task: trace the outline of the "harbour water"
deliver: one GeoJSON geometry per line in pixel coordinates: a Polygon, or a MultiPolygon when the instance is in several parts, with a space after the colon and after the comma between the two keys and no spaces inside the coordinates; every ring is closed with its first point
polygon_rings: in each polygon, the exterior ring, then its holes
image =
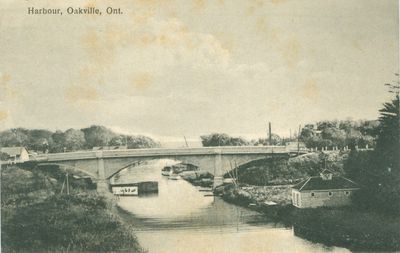
{"type": "Polygon", "coordinates": [[[120,197],[118,201],[119,207],[126,211],[126,217],[133,226],[141,245],[151,253],[176,252],[204,253],[209,252],[288,252],[350,252],[345,248],[327,247],[322,244],[310,242],[294,235],[293,228],[271,221],[263,215],[254,211],[227,203],[218,197],[206,196],[207,192],[202,191],[183,180],[170,180],[166,177],[161,175],[161,168],[175,162],[170,160],[154,160],[136,167],[126,169],[120,172],[113,180],[117,183],[122,183],[144,181],[159,181],[159,194],[126,197],[120,197]]]}

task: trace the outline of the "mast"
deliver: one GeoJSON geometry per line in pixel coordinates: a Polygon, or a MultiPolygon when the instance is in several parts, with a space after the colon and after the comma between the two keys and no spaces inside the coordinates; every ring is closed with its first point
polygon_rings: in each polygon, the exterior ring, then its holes
{"type": "Polygon", "coordinates": [[[185,136],[183,136],[186,144],[186,147],[190,147],[189,146],[187,142],[187,140],[185,136]]]}
{"type": "Polygon", "coordinates": [[[298,155],[300,152],[300,144],[299,139],[300,137],[301,125],[299,125],[299,129],[297,137],[297,141],[298,155]]]}

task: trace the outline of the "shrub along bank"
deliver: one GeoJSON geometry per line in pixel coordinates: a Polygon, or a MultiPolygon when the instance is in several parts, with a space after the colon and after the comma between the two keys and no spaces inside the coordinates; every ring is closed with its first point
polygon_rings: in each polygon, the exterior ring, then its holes
{"type": "Polygon", "coordinates": [[[118,216],[113,214],[111,204],[94,191],[83,191],[76,188],[70,188],[70,195],[60,194],[62,186],[61,182],[38,171],[30,171],[13,167],[1,169],[2,178],[1,191],[1,228],[1,244],[3,252],[128,252],[143,252],[140,247],[130,227],[121,222],[118,216]]]}
{"type": "Polygon", "coordinates": [[[387,215],[369,211],[363,211],[350,206],[346,208],[329,208],[301,209],[293,208],[290,218],[294,228],[294,234],[306,239],[317,242],[322,242],[326,245],[331,246],[339,246],[348,248],[353,251],[400,251],[400,221],[399,217],[387,215]]]}

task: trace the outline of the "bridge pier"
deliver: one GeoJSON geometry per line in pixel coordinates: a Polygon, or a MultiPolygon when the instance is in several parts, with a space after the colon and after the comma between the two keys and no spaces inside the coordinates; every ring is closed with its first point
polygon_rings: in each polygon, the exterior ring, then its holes
{"type": "Polygon", "coordinates": [[[216,153],[214,163],[214,176],[213,185],[213,189],[223,184],[223,177],[222,158],[222,150],[220,149],[216,149],[216,153]]]}
{"type": "Polygon", "coordinates": [[[96,151],[97,165],[97,173],[98,177],[97,184],[97,192],[102,193],[110,192],[109,191],[109,185],[108,178],[107,180],[105,173],[106,175],[104,163],[103,153],[102,151],[98,151],[97,153],[96,151]]]}

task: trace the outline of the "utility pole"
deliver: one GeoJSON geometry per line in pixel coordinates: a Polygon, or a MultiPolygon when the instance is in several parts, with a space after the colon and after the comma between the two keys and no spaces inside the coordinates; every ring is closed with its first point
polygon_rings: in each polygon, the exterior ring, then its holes
{"type": "Polygon", "coordinates": [[[66,179],[64,179],[62,186],[60,194],[61,193],[62,195],[64,188],[66,179]]]}
{"type": "Polygon", "coordinates": [[[299,140],[300,136],[301,126],[300,124],[299,127],[297,138],[298,153],[299,155],[300,148],[300,144],[299,140]]]}
{"type": "Polygon", "coordinates": [[[185,136],[183,136],[186,144],[186,147],[190,147],[189,146],[187,142],[187,140],[185,136]]]}
{"type": "Polygon", "coordinates": [[[66,175],[67,191],[67,195],[69,195],[70,192],[69,187],[68,172],[66,175]]]}

